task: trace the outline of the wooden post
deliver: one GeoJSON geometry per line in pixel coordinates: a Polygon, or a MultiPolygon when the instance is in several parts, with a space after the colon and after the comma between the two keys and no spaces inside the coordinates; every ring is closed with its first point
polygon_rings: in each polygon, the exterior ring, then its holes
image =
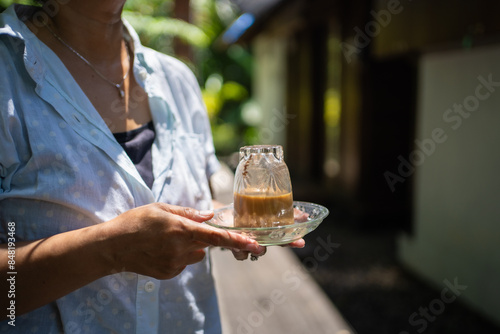
{"type": "MultiPolygon", "coordinates": [[[[181,20],[185,21],[189,23],[191,18],[190,11],[190,0],[175,0],[174,5],[174,17],[181,20]]],[[[178,38],[174,38],[174,50],[175,54],[178,58],[185,59],[192,61],[193,59],[193,53],[190,45],[186,43],[178,38]]]]}

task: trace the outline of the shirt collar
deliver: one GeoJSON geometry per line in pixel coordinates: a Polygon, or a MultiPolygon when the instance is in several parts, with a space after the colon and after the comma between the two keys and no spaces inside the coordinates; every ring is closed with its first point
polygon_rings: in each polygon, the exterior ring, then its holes
{"type": "Polygon", "coordinates": [[[40,52],[39,42],[41,43],[36,36],[18,17],[16,12],[17,4],[13,4],[6,9],[0,16],[0,35],[6,35],[10,37],[11,47],[15,48],[18,52],[23,53],[23,57],[26,69],[29,74],[35,82],[40,83],[45,75],[45,68],[43,65],[43,58],[40,52]]]}
{"type": "MultiPolygon", "coordinates": [[[[13,46],[19,48],[24,54],[25,65],[30,75],[36,83],[40,83],[44,75],[43,57],[40,53],[39,43],[42,43],[36,36],[17,16],[16,8],[21,5],[15,4],[11,4],[4,12],[0,14],[0,35],[6,35],[11,37],[11,42],[13,46]]],[[[152,73],[153,69],[147,65],[144,54],[145,48],[141,43],[138,35],[134,29],[126,19],[122,19],[124,25],[127,31],[126,38],[133,48],[135,55],[134,68],[134,72],[136,79],[140,85],[144,88],[144,82],[148,74],[152,73]]]]}

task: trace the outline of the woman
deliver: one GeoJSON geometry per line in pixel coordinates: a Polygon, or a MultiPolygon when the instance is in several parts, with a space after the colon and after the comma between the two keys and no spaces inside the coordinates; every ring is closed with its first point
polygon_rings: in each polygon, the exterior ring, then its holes
{"type": "MultiPolygon", "coordinates": [[[[0,15],[0,226],[2,291],[15,291],[0,307],[14,309],[0,325],[0,331],[54,333],[219,333],[220,325],[215,292],[205,247],[218,246],[234,249],[237,259],[245,259],[249,252],[261,256],[266,249],[242,236],[213,229],[201,223],[213,216],[208,178],[218,167],[213,148],[209,125],[195,78],[181,62],[142,46],[134,30],[120,18],[125,0],[47,0],[42,8],[13,6],[0,15]],[[8,265],[9,255],[15,252],[15,256],[8,265]],[[8,243],[14,236],[16,243],[8,243]]],[[[291,246],[304,246],[302,240],[291,246]]]]}

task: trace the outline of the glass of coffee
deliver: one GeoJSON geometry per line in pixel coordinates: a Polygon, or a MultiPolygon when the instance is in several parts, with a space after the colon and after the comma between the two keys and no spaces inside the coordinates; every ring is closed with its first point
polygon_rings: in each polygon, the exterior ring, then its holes
{"type": "Polygon", "coordinates": [[[258,145],[256,146],[245,146],[240,149],[240,160],[235,173],[234,192],[234,227],[242,227],[263,228],[294,224],[292,188],[288,169],[284,161],[283,148],[279,145],[258,145]]]}

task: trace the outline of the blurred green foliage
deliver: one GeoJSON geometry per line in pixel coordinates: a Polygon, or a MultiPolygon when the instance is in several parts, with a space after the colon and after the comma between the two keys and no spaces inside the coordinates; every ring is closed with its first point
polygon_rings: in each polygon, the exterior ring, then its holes
{"type": "Polygon", "coordinates": [[[249,124],[242,119],[241,113],[246,104],[250,103],[251,89],[252,57],[249,51],[238,45],[220,48],[219,38],[226,29],[239,15],[237,8],[228,0],[191,0],[191,24],[186,22],[173,18],[175,1],[145,0],[128,0],[125,7],[124,16],[134,27],[140,36],[143,44],[165,53],[175,55],[173,40],[177,38],[187,43],[192,47],[194,56],[191,64],[189,60],[183,59],[193,70],[198,78],[211,123],[215,147],[218,155],[228,155],[239,150],[239,147],[255,143],[257,139],[257,132],[254,126],[249,124]]]}
{"type": "MultiPolygon", "coordinates": [[[[252,57],[250,51],[237,44],[222,48],[218,42],[219,38],[227,28],[240,14],[234,4],[229,0],[190,0],[192,23],[190,23],[174,18],[175,0],[127,0],[123,15],[137,31],[143,44],[164,53],[176,56],[173,45],[174,37],[192,46],[194,57],[191,61],[182,58],[195,73],[199,81],[203,96],[211,122],[215,147],[218,155],[225,156],[237,151],[241,146],[255,144],[258,139],[256,124],[251,124],[242,117],[242,111],[246,106],[255,105],[250,99],[251,91],[252,57]]],[[[35,0],[0,0],[0,11],[13,3],[34,4],[35,0]]]]}
{"type": "Polygon", "coordinates": [[[251,103],[252,56],[248,50],[238,45],[233,45],[226,48],[221,48],[218,39],[227,28],[239,15],[238,11],[229,0],[192,0],[193,23],[203,31],[209,37],[210,41],[206,47],[195,47],[195,58],[197,73],[200,79],[200,84],[211,122],[215,147],[218,155],[228,155],[239,150],[241,146],[248,145],[256,143],[257,136],[255,127],[245,122],[241,115],[246,105],[251,103]]]}
{"type": "Polygon", "coordinates": [[[12,3],[27,4],[35,4],[35,1],[33,0],[15,0],[17,1],[9,0],[0,0],[0,11],[2,11],[12,4],[12,3]]]}

